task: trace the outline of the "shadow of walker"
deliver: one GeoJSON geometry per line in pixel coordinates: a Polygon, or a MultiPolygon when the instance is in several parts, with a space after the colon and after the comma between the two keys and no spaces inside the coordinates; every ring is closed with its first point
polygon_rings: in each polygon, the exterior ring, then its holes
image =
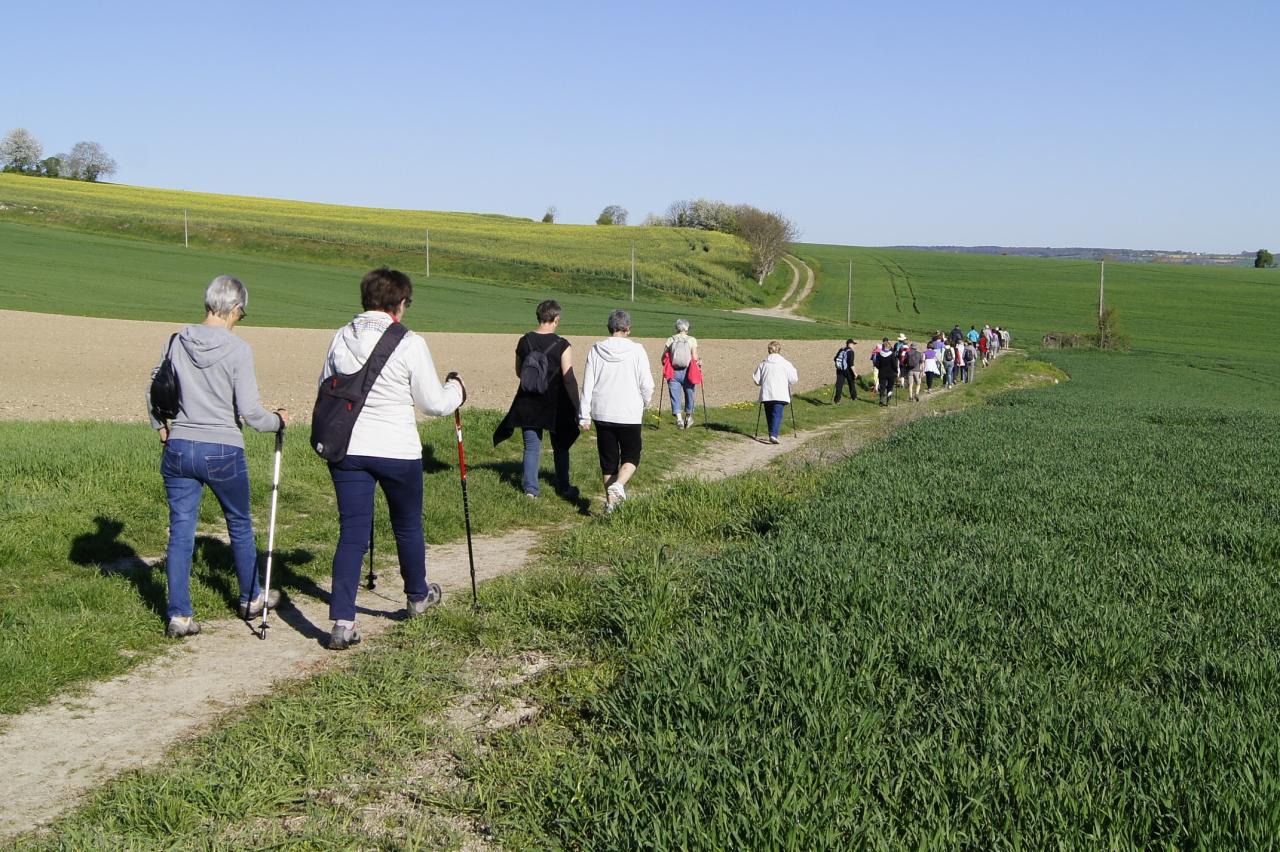
{"type": "Polygon", "coordinates": [[[96,529],[77,536],[71,543],[68,559],[75,564],[96,567],[102,576],[122,576],[134,586],[140,598],[152,612],[164,620],[167,612],[167,596],[166,585],[152,569],[163,562],[159,558],[150,560],[141,557],[132,546],[119,539],[124,527],[123,522],[113,518],[98,516],[93,519],[96,529]]]}

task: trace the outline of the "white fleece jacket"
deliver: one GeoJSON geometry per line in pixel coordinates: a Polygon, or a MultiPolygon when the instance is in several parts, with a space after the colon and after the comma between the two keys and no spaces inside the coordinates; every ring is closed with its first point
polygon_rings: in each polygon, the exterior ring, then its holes
{"type": "Polygon", "coordinates": [[[759,401],[777,401],[790,403],[791,399],[789,386],[798,382],[798,373],[793,364],[777,353],[771,353],[757,367],[753,374],[753,381],[760,386],[759,401]]]}
{"type": "MultiPolygon", "coordinates": [[[[425,339],[409,331],[396,347],[373,385],[353,429],[347,454],[398,459],[420,459],[423,453],[416,422],[415,407],[428,415],[443,416],[453,413],[462,403],[462,390],[455,382],[441,384],[425,339]]],[[[353,373],[362,368],[392,320],[384,311],[368,311],[358,315],[334,335],[319,381],[323,381],[331,375],[353,373]]]]}
{"type": "Polygon", "coordinates": [[[585,422],[592,420],[621,424],[639,424],[654,391],[654,383],[647,354],[641,345],[624,337],[609,337],[594,344],[588,353],[581,391],[580,419],[585,422]]]}

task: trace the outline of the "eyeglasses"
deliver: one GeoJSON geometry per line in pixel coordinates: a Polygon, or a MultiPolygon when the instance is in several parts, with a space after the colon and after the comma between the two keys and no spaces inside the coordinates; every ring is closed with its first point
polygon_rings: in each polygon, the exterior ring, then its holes
{"type": "Polygon", "coordinates": [[[247,312],[244,306],[240,306],[240,319],[243,320],[247,316],[247,312]]]}

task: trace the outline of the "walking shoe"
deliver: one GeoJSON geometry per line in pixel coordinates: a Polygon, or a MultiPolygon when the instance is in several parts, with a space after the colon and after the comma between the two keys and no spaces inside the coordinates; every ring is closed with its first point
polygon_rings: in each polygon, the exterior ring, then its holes
{"type": "Polygon", "coordinates": [[[534,499],[538,499],[540,494],[534,494],[536,493],[526,491],[524,494],[527,498],[534,499]]]}
{"type": "Polygon", "coordinates": [[[279,589],[273,589],[265,596],[261,593],[252,601],[239,603],[238,608],[239,617],[243,620],[248,621],[261,615],[263,610],[263,604],[265,599],[268,608],[273,610],[277,608],[281,595],[279,589]]]}
{"type": "Polygon", "coordinates": [[[335,623],[332,629],[327,646],[329,650],[344,650],[354,645],[359,644],[362,638],[354,625],[350,627],[344,627],[335,623]]]}
{"type": "Polygon", "coordinates": [[[692,414],[688,414],[685,419],[684,428],[689,428],[693,426],[694,422],[694,418],[692,414]]]}
{"type": "Polygon", "coordinates": [[[181,638],[185,636],[192,636],[200,633],[200,627],[193,617],[187,617],[177,616],[169,619],[166,629],[166,636],[170,638],[181,638]]]}
{"type": "Polygon", "coordinates": [[[774,436],[769,436],[769,443],[775,445],[780,443],[778,437],[774,436]]]}
{"type": "Polygon", "coordinates": [[[426,597],[416,602],[406,597],[407,618],[412,619],[421,616],[431,607],[438,604],[442,597],[442,589],[437,583],[429,583],[426,597]]]}
{"type": "Polygon", "coordinates": [[[675,417],[676,428],[680,429],[684,428],[684,420],[681,414],[676,414],[675,417]]]}
{"type": "Polygon", "coordinates": [[[625,501],[627,497],[624,486],[616,483],[607,487],[605,499],[605,513],[609,514],[613,512],[621,502],[625,501]]]}

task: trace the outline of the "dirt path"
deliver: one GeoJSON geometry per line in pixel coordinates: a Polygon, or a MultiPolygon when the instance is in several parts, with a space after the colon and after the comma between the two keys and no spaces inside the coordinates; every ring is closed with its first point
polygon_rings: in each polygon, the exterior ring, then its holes
{"type": "MultiPolygon", "coordinates": [[[[279,610],[265,641],[258,640],[245,623],[234,619],[204,622],[200,636],[175,644],[172,651],[121,676],[98,683],[6,721],[0,740],[0,766],[4,766],[6,795],[0,798],[0,839],[29,831],[54,819],[73,806],[88,792],[121,772],[155,764],[174,743],[207,727],[221,715],[268,694],[273,684],[310,675],[343,659],[322,646],[328,635],[327,589],[318,587],[309,594],[293,594],[279,610]]],[[[519,570],[529,562],[540,534],[526,530],[475,539],[477,578],[482,580],[519,570]]],[[[379,588],[371,593],[362,588],[357,601],[360,629],[366,640],[376,636],[403,616],[404,601],[394,560],[381,567],[379,588]]],[[[430,579],[441,584],[447,595],[470,595],[470,581],[466,547],[464,543],[429,547],[430,579]]]]}
{"type": "MultiPolygon", "coordinates": [[[[0,388],[0,420],[99,420],[144,422],[144,386],[175,324],[0,311],[0,388]]],[[[265,406],[288,408],[297,421],[307,420],[312,408],[319,369],[332,336],[331,330],[245,327],[235,331],[254,348],[257,376],[265,406]]],[[[460,367],[468,382],[469,406],[505,410],[515,390],[514,347],[519,335],[443,333],[424,334],[440,372],[460,367]]],[[[715,405],[755,398],[756,390],[749,376],[766,351],[766,340],[716,340],[701,338],[700,354],[715,405]]],[[[832,382],[831,353],[836,341],[786,341],[785,353],[800,373],[799,391],[832,382]]],[[[636,338],[646,347],[658,383],[664,338],[636,338]]],[[[595,337],[570,337],[580,371],[595,337]]]]}
{"type": "Polygon", "coordinates": [[[812,268],[799,259],[784,254],[783,259],[793,270],[792,282],[778,304],[772,308],[744,308],[734,312],[740,313],[809,322],[816,322],[812,318],[801,316],[795,312],[796,308],[804,302],[812,292],[815,284],[815,276],[812,268]],[[800,267],[805,268],[806,282],[804,288],[797,294],[800,278],[800,267]]]}

